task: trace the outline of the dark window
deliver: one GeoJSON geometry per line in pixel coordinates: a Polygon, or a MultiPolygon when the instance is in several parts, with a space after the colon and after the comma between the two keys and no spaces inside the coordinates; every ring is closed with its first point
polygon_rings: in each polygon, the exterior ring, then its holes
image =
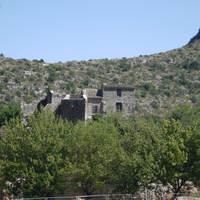
{"type": "Polygon", "coordinates": [[[121,102],[117,102],[116,105],[116,111],[122,111],[122,103],[121,102]]]}
{"type": "Polygon", "coordinates": [[[121,97],[121,89],[117,89],[117,96],[121,97]]]}
{"type": "Polygon", "coordinates": [[[98,109],[98,106],[97,105],[93,105],[92,108],[92,114],[96,114],[98,109]]]}

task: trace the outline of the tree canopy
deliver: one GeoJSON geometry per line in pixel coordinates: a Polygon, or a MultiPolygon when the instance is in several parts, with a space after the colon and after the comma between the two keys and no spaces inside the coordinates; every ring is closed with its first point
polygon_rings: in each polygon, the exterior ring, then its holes
{"type": "Polygon", "coordinates": [[[11,193],[17,196],[22,196],[22,192],[24,196],[42,196],[40,195],[49,196],[54,195],[66,188],[65,179],[70,169],[70,164],[67,156],[66,135],[70,133],[70,129],[71,125],[58,118],[56,118],[52,112],[42,110],[41,113],[37,111],[29,117],[28,122],[25,126],[18,118],[9,120],[4,127],[5,134],[0,141],[0,155],[1,173],[0,171],[1,184],[11,193]],[[13,184],[6,184],[11,183],[13,184]]]}
{"type": "Polygon", "coordinates": [[[18,117],[20,118],[22,115],[22,110],[19,103],[14,102],[10,102],[12,103],[6,104],[0,103],[0,127],[4,125],[7,119],[8,122],[11,118],[18,117]]]}
{"type": "Polygon", "coordinates": [[[82,122],[77,123],[74,128],[72,133],[69,138],[70,142],[70,148],[71,150],[70,155],[70,159],[73,169],[72,175],[75,187],[79,187],[88,194],[93,194],[99,189],[107,186],[112,183],[112,177],[117,173],[113,170],[123,161],[125,154],[119,142],[119,134],[116,127],[112,124],[105,122],[104,123],[98,122],[90,122],[86,123],[82,122]]]}
{"type": "Polygon", "coordinates": [[[26,123],[22,122],[19,118],[11,118],[5,122],[3,127],[5,134],[1,136],[0,145],[0,183],[2,188],[6,188],[8,193],[12,193],[17,197],[25,197],[54,196],[62,193],[65,189],[70,187],[82,189],[87,194],[95,194],[99,189],[106,188],[112,188],[114,192],[129,193],[134,193],[144,188],[148,188],[153,184],[168,186],[177,194],[186,183],[191,180],[197,187],[200,186],[200,182],[198,178],[200,174],[200,154],[199,107],[188,107],[185,105],[177,108],[163,119],[153,116],[146,116],[142,118],[135,116],[131,116],[125,120],[119,113],[114,113],[106,117],[96,115],[95,120],[88,120],[87,122],[79,121],[75,124],[70,123],[62,119],[57,117],[49,110],[35,111],[28,119],[26,123]],[[188,114],[193,120],[189,121],[188,114]]]}

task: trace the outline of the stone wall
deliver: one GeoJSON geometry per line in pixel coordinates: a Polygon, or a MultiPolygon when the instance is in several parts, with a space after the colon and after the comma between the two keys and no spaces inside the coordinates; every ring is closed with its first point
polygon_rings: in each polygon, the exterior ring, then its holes
{"type": "Polygon", "coordinates": [[[134,88],[132,87],[102,87],[103,96],[104,106],[103,111],[104,109],[106,113],[107,112],[110,110],[116,111],[116,103],[122,104],[122,112],[123,110],[124,114],[129,115],[133,113],[135,108],[135,99],[134,88]],[[121,95],[119,95],[120,93],[121,90],[121,95]],[[117,90],[119,90],[118,92],[117,94],[117,90]]]}
{"type": "Polygon", "coordinates": [[[53,91],[49,91],[47,95],[47,104],[48,104],[50,105],[53,112],[55,111],[60,104],[61,103],[61,99],[63,99],[65,95],[58,93],[54,93],[53,91]]]}
{"type": "Polygon", "coordinates": [[[31,115],[34,111],[36,108],[37,110],[38,104],[38,102],[34,102],[30,104],[27,104],[23,102],[22,101],[21,106],[23,113],[24,117],[31,115]]]}
{"type": "Polygon", "coordinates": [[[117,109],[121,111],[126,115],[130,115],[130,114],[134,113],[135,107],[135,99],[134,88],[131,86],[121,84],[115,85],[109,85],[103,84],[101,90],[97,89],[84,89],[81,93],[81,95],[73,95],[69,94],[67,95],[63,95],[59,93],[55,93],[52,91],[48,91],[47,96],[44,100],[41,101],[38,105],[42,104],[43,106],[51,108],[54,113],[69,121],[76,122],[78,118],[79,120],[83,120],[92,119],[93,115],[97,113],[106,114],[110,110],[116,111],[117,109]]]}
{"type": "Polygon", "coordinates": [[[92,117],[95,113],[94,114],[93,111],[93,106],[96,106],[97,109],[96,110],[97,112],[96,113],[102,113],[101,105],[102,97],[95,97],[91,98],[88,98],[87,100],[86,113],[86,117],[87,119],[91,119],[92,117]]]}
{"type": "Polygon", "coordinates": [[[84,98],[79,98],[77,99],[62,99],[61,101],[60,110],[60,114],[63,119],[67,119],[69,121],[76,122],[78,118],[80,120],[85,120],[85,103],[86,103],[84,98]]]}

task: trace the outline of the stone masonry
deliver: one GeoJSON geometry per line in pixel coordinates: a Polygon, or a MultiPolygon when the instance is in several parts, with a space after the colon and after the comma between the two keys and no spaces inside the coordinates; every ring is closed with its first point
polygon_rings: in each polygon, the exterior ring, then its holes
{"type": "Polygon", "coordinates": [[[117,84],[119,85],[112,85],[102,84],[101,89],[84,89],[80,95],[74,95],[68,94],[64,96],[54,92],[50,90],[47,94],[47,97],[38,104],[38,108],[40,108],[41,104],[45,107],[50,107],[55,114],[62,117],[64,119],[74,122],[78,120],[84,120],[91,119],[94,115],[98,113],[102,114],[106,114],[110,111],[124,112],[122,114],[128,115],[133,114],[135,109],[135,91],[133,87],[129,85],[117,84]]]}

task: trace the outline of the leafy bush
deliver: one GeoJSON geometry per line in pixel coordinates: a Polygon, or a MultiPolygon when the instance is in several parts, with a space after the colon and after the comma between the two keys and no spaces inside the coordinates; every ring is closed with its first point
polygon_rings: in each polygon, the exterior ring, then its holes
{"type": "Polygon", "coordinates": [[[172,96],[171,95],[171,93],[168,89],[167,91],[164,91],[164,94],[168,97],[172,96]]]}
{"type": "Polygon", "coordinates": [[[135,111],[140,112],[142,111],[142,108],[137,102],[135,106],[135,111]]]}
{"type": "Polygon", "coordinates": [[[88,86],[89,84],[89,79],[87,77],[83,82],[84,87],[85,86],[88,86]]]}
{"type": "Polygon", "coordinates": [[[188,83],[188,79],[187,81],[186,77],[184,73],[182,73],[179,79],[179,83],[182,85],[187,85],[188,83]]]}
{"type": "Polygon", "coordinates": [[[33,98],[31,96],[27,95],[25,95],[24,99],[25,103],[30,104],[33,100],[33,98]]]}
{"type": "Polygon", "coordinates": [[[0,75],[4,75],[6,71],[3,69],[1,70],[0,71],[0,75]]]}
{"type": "Polygon", "coordinates": [[[60,88],[61,90],[65,90],[69,93],[70,93],[74,94],[76,90],[76,84],[73,82],[70,82],[66,83],[62,83],[60,84],[60,88]]]}
{"type": "Polygon", "coordinates": [[[9,77],[7,76],[3,78],[3,82],[6,83],[8,83],[9,79],[9,77]]]}
{"type": "Polygon", "coordinates": [[[146,97],[147,93],[143,91],[141,93],[141,97],[144,98],[146,97]]]}
{"type": "Polygon", "coordinates": [[[140,85],[140,88],[144,89],[145,91],[149,91],[151,95],[156,95],[157,92],[155,86],[151,83],[147,82],[149,83],[144,83],[140,85]]]}
{"type": "Polygon", "coordinates": [[[199,70],[200,68],[200,63],[199,62],[195,60],[196,61],[189,62],[189,60],[185,61],[183,64],[183,68],[189,70],[199,70]]]}
{"type": "Polygon", "coordinates": [[[0,84],[0,92],[1,94],[4,88],[5,88],[5,84],[1,83],[0,84]]]}
{"type": "Polygon", "coordinates": [[[18,76],[16,76],[14,80],[16,84],[17,83],[20,83],[21,82],[21,78],[18,76]]]}
{"type": "Polygon", "coordinates": [[[114,77],[116,78],[113,78],[113,82],[116,83],[120,82],[119,81],[118,78],[114,77]]]}
{"type": "Polygon", "coordinates": [[[87,75],[88,75],[92,78],[94,79],[96,77],[95,72],[93,69],[88,69],[87,71],[87,75]]]}
{"type": "Polygon", "coordinates": [[[49,74],[48,78],[47,79],[48,82],[54,82],[56,79],[56,75],[55,71],[51,71],[49,74]]]}
{"type": "Polygon", "coordinates": [[[5,101],[7,102],[11,102],[12,98],[10,94],[7,94],[5,97],[5,101]]]}
{"type": "Polygon", "coordinates": [[[129,71],[131,67],[131,65],[127,63],[127,59],[124,57],[123,57],[120,62],[119,64],[119,68],[123,71],[126,72],[124,71],[129,71]]]}
{"type": "Polygon", "coordinates": [[[10,102],[12,103],[6,104],[0,103],[0,127],[5,124],[6,120],[8,121],[12,118],[17,117],[22,117],[22,112],[20,104],[15,102],[10,102]]]}
{"type": "Polygon", "coordinates": [[[15,91],[17,92],[15,93],[17,97],[21,97],[21,91],[17,90],[19,91],[15,91]]]}
{"type": "Polygon", "coordinates": [[[153,101],[152,100],[151,105],[154,109],[158,109],[159,107],[159,102],[157,101],[153,101]]]}

